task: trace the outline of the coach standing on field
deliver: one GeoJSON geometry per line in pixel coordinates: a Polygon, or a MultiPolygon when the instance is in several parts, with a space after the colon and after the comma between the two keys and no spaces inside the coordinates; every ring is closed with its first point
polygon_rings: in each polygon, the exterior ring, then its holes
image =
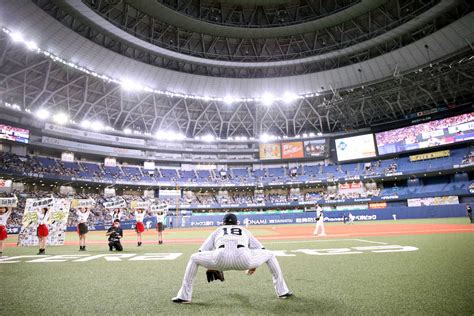
{"type": "Polygon", "coordinates": [[[472,209],[470,205],[468,204],[467,203],[466,208],[467,215],[469,218],[471,223],[474,223],[473,220],[472,213],[472,209]]]}

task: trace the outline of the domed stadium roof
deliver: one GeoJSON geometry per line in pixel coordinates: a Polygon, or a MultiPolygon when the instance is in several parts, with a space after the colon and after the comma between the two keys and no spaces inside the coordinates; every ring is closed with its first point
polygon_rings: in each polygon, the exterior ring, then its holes
{"type": "Polygon", "coordinates": [[[0,97],[3,101],[15,103],[30,111],[45,109],[54,112],[65,112],[74,121],[99,121],[116,129],[128,128],[150,133],[165,130],[180,132],[190,137],[209,134],[219,138],[240,136],[257,137],[263,133],[290,136],[311,132],[332,132],[365,127],[402,118],[407,114],[428,109],[438,105],[458,104],[472,101],[473,81],[472,44],[474,40],[474,15],[470,1],[346,0],[269,0],[221,1],[159,0],[147,1],[125,0],[33,0],[5,0],[0,3],[0,25],[3,29],[0,39],[0,97]]]}

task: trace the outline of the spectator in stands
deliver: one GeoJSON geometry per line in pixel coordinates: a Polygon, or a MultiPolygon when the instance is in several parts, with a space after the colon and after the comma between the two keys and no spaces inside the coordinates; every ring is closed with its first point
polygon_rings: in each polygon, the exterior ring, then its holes
{"type": "Polygon", "coordinates": [[[120,226],[120,220],[116,219],[108,230],[106,234],[107,237],[108,235],[108,239],[109,251],[113,251],[114,249],[117,251],[123,251],[123,248],[121,243],[121,239],[123,236],[123,231],[121,227],[120,226]]]}

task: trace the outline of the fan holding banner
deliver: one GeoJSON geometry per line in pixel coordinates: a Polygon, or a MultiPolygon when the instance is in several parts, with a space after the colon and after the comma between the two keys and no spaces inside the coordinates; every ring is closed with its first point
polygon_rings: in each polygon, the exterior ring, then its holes
{"type": "Polygon", "coordinates": [[[104,208],[107,210],[112,218],[111,220],[112,224],[113,224],[115,220],[120,220],[126,208],[126,201],[121,197],[115,197],[108,201],[103,203],[104,208]]]}
{"type": "Polygon", "coordinates": [[[0,257],[2,257],[3,253],[4,246],[4,242],[8,237],[7,231],[6,229],[7,221],[9,217],[12,213],[12,209],[17,206],[18,200],[15,195],[15,197],[7,198],[0,198],[0,257]]]}
{"type": "Polygon", "coordinates": [[[78,223],[77,228],[77,232],[79,236],[79,251],[86,251],[86,235],[88,232],[88,228],[87,223],[90,213],[91,215],[91,210],[95,205],[95,200],[88,198],[90,199],[74,199],[71,204],[71,208],[75,209],[78,223]]]}
{"type": "Polygon", "coordinates": [[[168,211],[168,206],[166,203],[162,203],[158,200],[156,204],[156,202],[150,206],[150,211],[155,214],[157,223],[156,228],[157,226],[158,238],[158,244],[163,244],[163,235],[165,219],[168,211]]]}
{"type": "Polygon", "coordinates": [[[136,222],[135,230],[137,234],[137,245],[139,248],[142,244],[142,233],[143,233],[145,229],[144,223],[144,218],[146,215],[150,207],[150,203],[145,201],[132,201],[131,204],[131,208],[134,212],[134,214],[136,222]]]}

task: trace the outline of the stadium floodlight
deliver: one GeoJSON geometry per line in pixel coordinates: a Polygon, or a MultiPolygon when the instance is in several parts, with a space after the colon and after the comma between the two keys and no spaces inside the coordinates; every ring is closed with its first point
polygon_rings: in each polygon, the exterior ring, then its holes
{"type": "Polygon", "coordinates": [[[266,142],[270,140],[271,140],[271,135],[266,134],[268,133],[264,133],[260,135],[260,141],[262,142],[266,142]]]}
{"type": "Polygon", "coordinates": [[[24,42],[24,38],[22,34],[18,32],[14,32],[10,33],[10,36],[14,42],[24,42]]]}
{"type": "Polygon", "coordinates": [[[54,122],[58,124],[64,124],[68,123],[69,118],[68,115],[62,112],[57,112],[53,117],[54,122]]]}
{"type": "Polygon", "coordinates": [[[37,50],[38,48],[37,44],[33,41],[29,41],[25,42],[26,47],[30,50],[37,50]]]}
{"type": "Polygon", "coordinates": [[[298,97],[296,94],[289,92],[285,92],[282,99],[285,104],[289,104],[295,101],[298,97]]]}
{"type": "Polygon", "coordinates": [[[202,138],[202,140],[207,142],[211,142],[215,140],[215,137],[213,135],[209,134],[202,136],[201,140],[202,138]]]}
{"type": "Polygon", "coordinates": [[[302,137],[305,138],[309,137],[308,136],[308,134],[307,133],[303,133],[302,137]]]}
{"type": "Polygon", "coordinates": [[[132,132],[133,131],[129,128],[126,128],[122,131],[126,134],[131,134],[132,132]]]}
{"type": "Polygon", "coordinates": [[[264,93],[261,99],[262,104],[266,106],[270,106],[275,100],[275,97],[270,93],[264,93]]]}
{"type": "Polygon", "coordinates": [[[102,122],[98,121],[93,121],[91,125],[91,129],[95,131],[99,131],[105,128],[104,127],[104,126],[102,122]]]}
{"type": "Polygon", "coordinates": [[[231,96],[225,96],[223,100],[225,104],[230,105],[233,103],[234,103],[235,99],[231,96]]]}
{"type": "Polygon", "coordinates": [[[142,91],[146,89],[141,85],[130,80],[124,80],[120,82],[121,87],[125,90],[128,91],[142,91]]]}
{"type": "Polygon", "coordinates": [[[81,127],[87,129],[91,127],[91,122],[88,120],[83,120],[81,123],[81,127]]]}
{"type": "Polygon", "coordinates": [[[49,118],[50,116],[50,112],[45,109],[39,109],[35,114],[37,118],[42,119],[40,120],[45,120],[49,118]]]}

